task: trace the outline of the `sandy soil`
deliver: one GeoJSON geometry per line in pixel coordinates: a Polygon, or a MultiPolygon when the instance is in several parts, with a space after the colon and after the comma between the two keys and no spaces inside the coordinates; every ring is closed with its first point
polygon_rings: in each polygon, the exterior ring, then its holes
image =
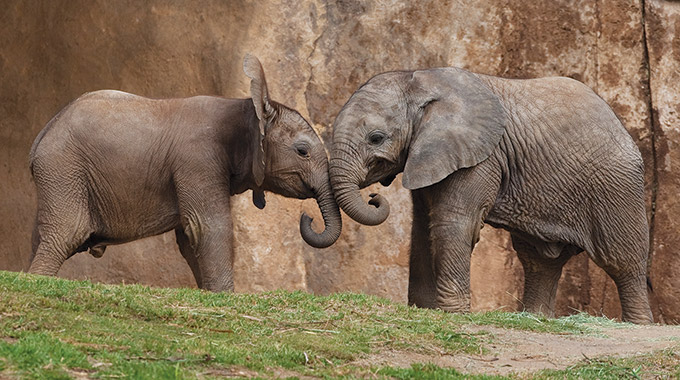
{"type": "Polygon", "coordinates": [[[488,353],[484,355],[449,355],[444,353],[422,354],[394,351],[382,352],[361,360],[359,365],[385,365],[401,367],[407,367],[415,363],[432,363],[442,367],[452,367],[464,373],[475,374],[493,374],[506,375],[512,373],[524,373],[547,369],[563,369],[580,361],[602,357],[622,357],[633,356],[673,347],[680,347],[680,326],[633,326],[622,328],[597,327],[601,331],[596,335],[561,335],[504,329],[486,326],[469,327],[467,332],[474,333],[484,331],[489,332],[492,337],[487,345],[488,353]]]}

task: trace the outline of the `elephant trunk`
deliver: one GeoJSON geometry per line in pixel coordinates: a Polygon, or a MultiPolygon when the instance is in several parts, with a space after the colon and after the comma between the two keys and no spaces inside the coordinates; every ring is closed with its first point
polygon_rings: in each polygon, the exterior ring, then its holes
{"type": "Polygon", "coordinates": [[[378,194],[371,194],[371,200],[366,204],[361,196],[359,189],[359,184],[361,180],[358,175],[353,175],[352,171],[347,168],[349,160],[338,158],[333,158],[331,162],[330,170],[331,182],[336,199],[338,204],[344,212],[354,220],[365,225],[378,225],[385,221],[388,216],[390,211],[389,204],[385,198],[378,194]]]}
{"type": "Polygon", "coordinates": [[[326,182],[316,192],[315,196],[324,220],[324,231],[318,234],[311,228],[312,218],[305,213],[302,214],[300,220],[300,233],[304,240],[311,246],[317,248],[325,248],[330,246],[337,240],[340,235],[342,227],[342,223],[339,209],[330,187],[330,183],[326,182]]]}

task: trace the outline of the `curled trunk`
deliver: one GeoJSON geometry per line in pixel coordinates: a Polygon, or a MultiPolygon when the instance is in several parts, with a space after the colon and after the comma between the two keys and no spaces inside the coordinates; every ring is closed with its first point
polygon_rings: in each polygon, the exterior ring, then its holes
{"type": "Polygon", "coordinates": [[[359,185],[360,179],[353,176],[351,171],[346,168],[347,161],[337,159],[332,161],[330,169],[331,181],[337,202],[344,212],[354,220],[365,225],[377,225],[385,221],[388,216],[390,211],[389,204],[385,198],[378,194],[370,194],[371,198],[366,204],[359,191],[359,185]]]}
{"type": "Polygon", "coordinates": [[[300,220],[300,233],[304,240],[311,246],[317,248],[325,248],[331,245],[337,240],[340,235],[342,227],[342,223],[339,209],[332,192],[330,188],[330,184],[326,183],[317,191],[316,198],[318,204],[324,220],[324,231],[318,234],[311,228],[312,218],[305,213],[302,214],[300,220]]]}

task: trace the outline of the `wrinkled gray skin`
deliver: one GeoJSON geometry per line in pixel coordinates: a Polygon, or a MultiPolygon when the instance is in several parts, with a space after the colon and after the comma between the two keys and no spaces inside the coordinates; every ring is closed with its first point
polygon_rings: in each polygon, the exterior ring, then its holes
{"type": "Polygon", "coordinates": [[[512,80],[475,74],[456,68],[441,68],[422,71],[383,73],[371,79],[352,95],[335,120],[330,163],[331,182],[339,205],[354,220],[371,226],[383,222],[390,212],[387,200],[373,193],[367,206],[358,190],[378,181],[387,186],[399,172],[403,172],[403,185],[412,191],[413,218],[408,299],[410,304],[456,312],[469,312],[470,293],[469,288],[470,255],[484,223],[508,230],[525,272],[523,303],[526,310],[553,315],[557,283],[564,264],[572,256],[585,250],[596,264],[605,270],[618,286],[624,321],[649,324],[652,320],[646,289],[646,267],[648,255],[648,230],[643,196],[643,163],[638,149],[609,106],[591,90],[579,82],[566,78],[512,80]]]}
{"type": "Polygon", "coordinates": [[[319,235],[311,229],[311,219],[303,213],[300,223],[301,233],[306,242],[315,247],[327,247],[337,240],[341,230],[340,214],[330,187],[326,152],[317,134],[296,111],[269,99],[262,67],[256,58],[247,55],[243,69],[251,79],[251,99],[229,99],[207,96],[178,99],[154,100],[116,91],[99,91],[83,95],[65,108],[51,120],[35,140],[30,156],[31,167],[38,193],[38,212],[33,238],[34,258],[28,272],[53,276],[66,259],[77,252],[88,250],[96,257],[102,256],[107,245],[118,244],[174,230],[180,250],[193,272],[199,287],[214,291],[233,291],[232,226],[230,196],[253,189],[253,203],[261,209],[265,206],[263,190],[301,199],[315,197],[324,216],[325,230],[319,235]]]}

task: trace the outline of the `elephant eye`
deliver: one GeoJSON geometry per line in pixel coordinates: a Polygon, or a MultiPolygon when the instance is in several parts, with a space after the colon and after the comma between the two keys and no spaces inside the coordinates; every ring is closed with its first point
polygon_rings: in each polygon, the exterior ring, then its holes
{"type": "Polygon", "coordinates": [[[309,147],[305,144],[299,144],[295,146],[295,147],[297,154],[302,157],[309,157],[309,147]]]}
{"type": "Polygon", "coordinates": [[[373,132],[369,135],[368,140],[371,145],[379,145],[383,143],[386,137],[384,133],[376,131],[374,132],[373,132]]]}

